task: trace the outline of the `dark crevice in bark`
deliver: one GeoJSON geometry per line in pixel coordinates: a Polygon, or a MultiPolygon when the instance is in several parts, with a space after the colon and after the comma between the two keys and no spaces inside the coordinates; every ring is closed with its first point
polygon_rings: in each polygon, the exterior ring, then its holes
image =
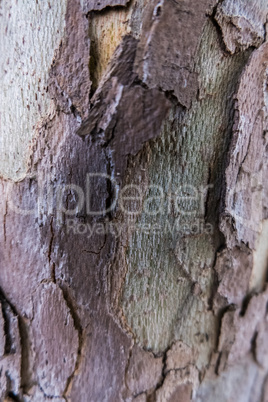
{"type": "Polygon", "coordinates": [[[212,285],[211,292],[208,299],[208,309],[209,311],[213,311],[213,306],[215,295],[216,297],[218,287],[220,282],[219,281],[218,274],[215,268],[216,266],[218,256],[220,252],[226,248],[226,242],[225,238],[221,232],[219,230],[218,234],[219,238],[219,244],[217,249],[215,252],[214,259],[212,267],[213,273],[213,281],[212,285]]]}
{"type": "Polygon", "coordinates": [[[4,243],[6,243],[6,222],[8,211],[8,202],[6,199],[5,206],[5,211],[3,215],[3,229],[4,239],[4,243]]]}
{"type": "Polygon", "coordinates": [[[254,360],[256,363],[256,364],[260,365],[259,364],[256,353],[257,342],[258,332],[256,329],[255,331],[252,338],[250,343],[251,347],[250,349],[254,360]]]}
{"type": "Polygon", "coordinates": [[[23,400],[23,399],[16,395],[12,392],[10,392],[9,391],[8,396],[12,401],[18,402],[22,402],[23,400]]]}
{"type": "Polygon", "coordinates": [[[55,237],[53,225],[53,217],[51,217],[50,224],[50,229],[51,235],[49,243],[48,256],[48,260],[49,266],[51,273],[51,280],[55,283],[56,283],[55,274],[55,263],[51,261],[51,256],[52,254],[54,237],[55,237]]]}
{"type": "Polygon", "coordinates": [[[213,9],[212,13],[209,16],[209,17],[213,24],[217,32],[218,36],[219,42],[221,49],[226,56],[230,56],[231,54],[228,50],[224,41],[223,36],[222,30],[215,17],[216,15],[218,6],[223,3],[224,0],[219,0],[219,1],[215,6],[213,9]]]}
{"type": "Polygon", "coordinates": [[[21,387],[24,395],[25,394],[26,394],[33,384],[32,378],[32,374],[30,370],[30,347],[31,349],[30,341],[27,324],[23,318],[19,316],[19,328],[21,336],[21,387]]]}
{"type": "Polygon", "coordinates": [[[14,306],[11,305],[7,300],[1,288],[0,291],[0,300],[2,308],[2,312],[4,320],[5,343],[5,354],[15,354],[16,352],[16,346],[13,341],[12,336],[12,331],[11,322],[10,318],[8,314],[8,310],[10,309],[12,314],[17,317],[19,317],[19,316],[14,306]]]}
{"type": "MultiPolygon", "coordinates": [[[[47,399],[53,400],[54,399],[59,399],[62,397],[58,396],[50,395],[46,394],[44,390],[43,389],[40,384],[37,384],[44,397],[47,399]]],[[[65,399],[64,396],[63,398],[65,399]]]]}
{"type": "MultiPolygon", "coordinates": [[[[223,319],[225,314],[229,312],[235,311],[236,307],[234,304],[229,304],[229,305],[221,309],[219,313],[218,314],[218,329],[216,337],[216,341],[217,341],[215,349],[217,352],[219,348],[219,344],[221,333],[221,328],[223,319]]],[[[220,365],[216,364],[216,368],[217,367],[220,365]]],[[[220,355],[219,358],[221,357],[220,355]]]]}
{"type": "Polygon", "coordinates": [[[82,120],[81,116],[79,112],[73,103],[70,107],[70,112],[72,113],[76,120],[81,121],[82,121],[82,120]]]}
{"type": "Polygon", "coordinates": [[[96,252],[96,251],[84,249],[80,252],[84,253],[98,255],[100,255],[102,251],[106,244],[107,238],[106,232],[104,236],[104,240],[103,245],[98,249],[100,250],[96,252]]]}
{"type": "Polygon", "coordinates": [[[215,369],[215,374],[218,375],[219,375],[219,370],[222,356],[222,352],[220,352],[216,362],[215,369]]]}
{"type": "Polygon", "coordinates": [[[266,307],[265,316],[267,316],[268,314],[268,302],[267,300],[266,307]]]}
{"type": "Polygon", "coordinates": [[[253,296],[257,294],[253,292],[248,293],[245,297],[244,297],[239,315],[242,317],[246,316],[245,315],[250,302],[253,296]]]}
{"type": "Polygon", "coordinates": [[[63,397],[66,398],[69,393],[70,393],[72,386],[73,381],[76,374],[79,369],[82,358],[82,350],[85,345],[85,335],[84,330],[81,323],[80,318],[78,314],[77,309],[74,304],[74,302],[68,291],[67,287],[65,286],[61,286],[61,288],[66,304],[69,309],[74,322],[74,326],[78,333],[78,340],[79,344],[78,345],[77,356],[74,370],[67,380],[65,389],[63,393],[63,397]]]}
{"type": "MultiPolygon", "coordinates": [[[[115,212],[111,210],[114,201],[115,195],[116,190],[114,189],[112,184],[108,177],[106,181],[107,192],[107,196],[105,204],[106,206],[106,217],[107,217],[109,221],[111,221],[115,212]]],[[[109,150],[105,149],[105,156],[107,163],[107,168],[106,173],[109,177],[113,177],[114,175],[114,164],[113,162],[112,157],[109,153],[109,150]]],[[[114,137],[114,128],[112,131],[112,134],[111,141],[114,137]]]]}
{"type": "Polygon", "coordinates": [[[204,209],[204,216],[206,221],[207,221],[210,214],[210,210],[209,206],[210,202],[210,198],[212,194],[212,188],[210,191],[210,186],[213,186],[212,175],[212,166],[210,165],[208,169],[208,177],[207,182],[208,190],[205,202],[204,209]]]}
{"type": "Polygon", "coordinates": [[[51,279],[53,283],[56,283],[56,267],[55,263],[52,263],[51,268],[51,279]]]}
{"type": "MultiPolygon", "coordinates": [[[[87,12],[86,17],[88,18],[91,14],[100,15],[105,15],[110,12],[114,10],[116,11],[120,11],[125,10],[130,7],[130,6],[133,1],[134,0],[128,0],[126,5],[122,5],[118,4],[113,6],[114,5],[107,5],[100,9],[91,9],[91,10],[87,12]]],[[[102,0],[99,1],[100,4],[102,0]]]]}
{"type": "MultiPolygon", "coordinates": [[[[91,88],[89,96],[89,99],[91,99],[96,91],[98,86],[98,84],[95,72],[97,70],[98,66],[98,60],[97,45],[95,40],[91,39],[90,46],[90,54],[89,65],[90,77],[92,84],[91,83],[91,88]]],[[[89,36],[92,37],[92,35],[89,36]]]]}
{"type": "MultiPolygon", "coordinates": [[[[146,402],[156,402],[157,398],[157,392],[164,384],[166,378],[169,373],[174,372],[179,372],[185,370],[190,367],[194,367],[199,371],[196,366],[197,365],[190,364],[184,367],[169,369],[171,370],[166,371],[166,367],[167,353],[170,348],[165,352],[165,353],[163,357],[163,361],[162,378],[160,382],[157,385],[153,392],[148,393],[147,396],[146,402]]],[[[200,371],[199,373],[199,377],[201,375],[200,371]]]]}
{"type": "Polygon", "coordinates": [[[88,12],[86,15],[87,18],[92,15],[106,15],[112,11],[124,11],[128,8],[129,8],[133,0],[128,0],[127,4],[125,6],[123,5],[113,5],[115,6],[108,5],[101,9],[94,9],[88,12]]]}
{"type": "Polygon", "coordinates": [[[213,264],[212,263],[213,281],[212,286],[210,294],[208,298],[208,302],[209,310],[213,312],[213,301],[218,289],[219,282],[217,273],[215,269],[218,255],[220,251],[226,247],[226,243],[225,238],[219,229],[220,214],[221,202],[221,196],[223,177],[223,172],[218,172],[218,167],[215,159],[209,167],[208,177],[207,184],[208,189],[204,207],[205,211],[204,216],[205,222],[211,223],[214,227],[214,234],[215,252],[213,264]],[[216,177],[218,179],[217,188],[214,182],[216,177]]]}

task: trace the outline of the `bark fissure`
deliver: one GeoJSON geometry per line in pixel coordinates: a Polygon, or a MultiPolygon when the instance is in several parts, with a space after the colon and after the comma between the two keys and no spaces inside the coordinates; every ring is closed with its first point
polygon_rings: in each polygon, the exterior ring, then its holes
{"type": "Polygon", "coordinates": [[[70,394],[75,375],[77,375],[79,372],[83,355],[82,355],[86,340],[85,334],[85,330],[83,328],[81,324],[81,321],[77,312],[77,308],[75,307],[73,299],[69,295],[66,287],[61,287],[64,297],[65,300],[67,305],[70,310],[74,323],[74,325],[78,333],[78,338],[79,342],[78,344],[77,355],[74,370],[67,380],[66,384],[65,389],[62,396],[67,400],[68,400],[68,395],[70,394]]]}

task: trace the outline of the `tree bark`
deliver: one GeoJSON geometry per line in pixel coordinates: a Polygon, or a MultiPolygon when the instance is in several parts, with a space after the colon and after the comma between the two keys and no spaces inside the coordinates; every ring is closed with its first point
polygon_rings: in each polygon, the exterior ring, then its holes
{"type": "Polygon", "coordinates": [[[1,126],[0,149],[0,237],[0,400],[41,401],[52,400],[92,402],[107,401],[163,402],[268,401],[268,299],[267,276],[268,254],[268,123],[268,44],[266,34],[268,0],[187,0],[64,0],[60,2],[18,0],[15,4],[2,0],[0,4],[0,69],[2,88],[0,96],[1,126]]]}

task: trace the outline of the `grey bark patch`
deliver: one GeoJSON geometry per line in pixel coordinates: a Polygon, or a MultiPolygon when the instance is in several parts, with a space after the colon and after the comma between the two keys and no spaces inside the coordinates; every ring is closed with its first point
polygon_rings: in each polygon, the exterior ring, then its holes
{"type": "Polygon", "coordinates": [[[24,179],[28,170],[28,159],[31,153],[31,143],[35,136],[41,119],[48,114],[53,114],[55,109],[47,90],[49,74],[54,54],[64,36],[66,7],[67,0],[56,3],[46,0],[41,2],[27,3],[18,3],[15,8],[8,2],[1,2],[0,43],[1,53],[0,64],[1,88],[0,98],[1,120],[0,151],[0,173],[2,177],[16,181],[24,179]]]}
{"type": "Polygon", "coordinates": [[[233,54],[237,51],[246,49],[251,46],[259,47],[264,40],[265,31],[264,26],[266,20],[268,9],[268,4],[266,0],[249,0],[245,1],[241,0],[236,1],[230,0],[226,0],[218,7],[215,18],[222,31],[223,39],[227,48],[227,50],[233,54]]]}
{"type": "Polygon", "coordinates": [[[203,0],[196,3],[187,1],[154,0],[148,8],[147,14],[144,19],[143,27],[140,41],[138,46],[135,64],[135,68],[141,80],[151,88],[160,88],[164,91],[171,92],[183,106],[189,107],[197,92],[198,88],[197,75],[194,71],[194,58],[200,41],[200,37],[206,20],[206,13],[209,7],[215,3],[211,0],[203,0]]]}
{"type": "Polygon", "coordinates": [[[89,94],[91,86],[88,64],[89,64],[90,42],[88,34],[88,22],[81,9],[79,2],[77,1],[68,1],[66,16],[66,31],[63,39],[59,47],[55,53],[54,60],[50,73],[49,88],[51,97],[55,99],[56,102],[64,112],[68,113],[76,111],[83,119],[87,116],[89,105],[89,94]]]}
{"type": "Polygon", "coordinates": [[[45,395],[50,396],[62,396],[68,379],[74,371],[78,348],[78,334],[74,326],[74,322],[63,296],[62,292],[59,287],[52,283],[44,283],[38,287],[34,299],[34,307],[35,315],[33,321],[33,330],[36,355],[35,368],[38,382],[45,395]]]}

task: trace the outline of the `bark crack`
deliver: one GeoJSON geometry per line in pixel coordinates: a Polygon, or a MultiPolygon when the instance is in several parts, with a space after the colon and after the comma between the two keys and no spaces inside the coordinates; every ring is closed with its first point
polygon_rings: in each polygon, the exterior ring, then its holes
{"type": "MultiPolygon", "coordinates": [[[[91,7],[87,12],[87,17],[92,13],[96,13],[101,14],[106,13],[112,10],[120,11],[121,10],[125,10],[131,4],[132,0],[114,0],[114,4],[110,4],[106,1],[101,0],[99,1],[98,1],[96,5],[91,7]]],[[[110,3],[113,3],[113,1],[110,1],[110,3]]]]}
{"type": "Polygon", "coordinates": [[[4,243],[6,243],[6,222],[8,211],[8,202],[6,199],[5,204],[5,211],[3,217],[3,229],[4,239],[4,243]]]}
{"type": "Polygon", "coordinates": [[[55,270],[55,263],[53,262],[51,262],[51,258],[53,247],[53,243],[55,235],[53,225],[53,218],[54,220],[53,216],[50,221],[50,231],[51,235],[49,245],[48,254],[48,258],[49,266],[51,273],[51,279],[53,283],[56,283],[55,270]]]}
{"type": "Polygon", "coordinates": [[[74,326],[78,333],[78,345],[77,356],[74,370],[67,380],[65,389],[62,396],[67,401],[72,388],[73,382],[76,375],[78,374],[82,360],[83,356],[82,355],[83,348],[85,347],[86,338],[85,331],[82,326],[80,318],[77,311],[78,310],[71,296],[68,292],[66,288],[62,286],[61,288],[65,302],[70,311],[72,317],[74,322],[74,326]]]}

